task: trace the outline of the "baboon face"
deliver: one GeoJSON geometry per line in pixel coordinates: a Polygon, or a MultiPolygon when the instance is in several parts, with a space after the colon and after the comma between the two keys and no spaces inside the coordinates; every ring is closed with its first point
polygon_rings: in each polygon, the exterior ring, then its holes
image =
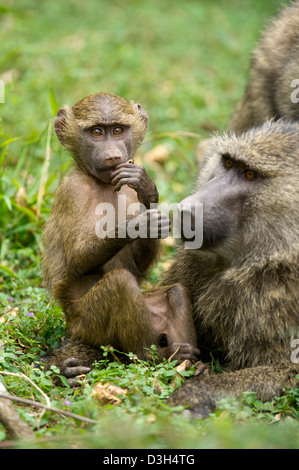
{"type": "Polygon", "coordinates": [[[194,203],[199,203],[203,204],[203,243],[201,249],[211,249],[216,248],[232,238],[237,239],[242,215],[242,211],[248,198],[262,183],[262,179],[260,175],[251,169],[245,164],[237,160],[229,153],[224,152],[219,155],[217,163],[213,169],[213,173],[208,181],[200,187],[196,193],[180,202],[182,206],[191,203],[190,208],[185,210],[192,210],[191,219],[195,216],[194,203]]]}
{"type": "Polygon", "coordinates": [[[191,211],[191,221],[195,214],[194,203],[203,203],[203,242],[201,250],[208,250],[228,255],[246,253],[250,250],[260,249],[264,254],[270,243],[272,252],[290,245],[291,239],[295,244],[299,231],[299,196],[297,179],[299,175],[298,125],[280,121],[276,123],[270,121],[260,128],[249,131],[239,136],[234,135],[215,138],[200,172],[197,192],[180,203],[181,211],[191,211]],[[193,208],[183,208],[184,203],[193,203],[193,208]]]}
{"type": "Polygon", "coordinates": [[[80,148],[81,156],[84,156],[85,165],[89,173],[103,182],[110,183],[110,176],[115,170],[116,165],[127,161],[132,153],[131,146],[132,134],[130,126],[123,125],[122,123],[116,124],[106,124],[100,122],[94,126],[84,129],[81,135],[80,142],[80,148]]]}
{"type": "Polygon", "coordinates": [[[131,103],[119,96],[101,93],[83,99],[71,108],[67,106],[59,110],[55,122],[55,131],[61,143],[70,150],[79,166],[88,173],[105,183],[110,183],[110,177],[118,164],[124,163],[133,156],[146,131],[148,119],[146,113],[139,104],[131,103]]]}

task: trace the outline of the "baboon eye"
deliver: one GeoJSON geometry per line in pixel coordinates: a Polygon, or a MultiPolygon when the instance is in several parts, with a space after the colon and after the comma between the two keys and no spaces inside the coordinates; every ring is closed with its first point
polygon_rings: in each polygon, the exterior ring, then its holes
{"type": "Polygon", "coordinates": [[[254,179],[256,177],[256,173],[253,171],[248,169],[246,170],[245,170],[243,174],[244,174],[244,176],[248,179],[254,179]]]}
{"type": "Polygon", "coordinates": [[[115,135],[119,135],[124,132],[122,131],[125,130],[121,127],[115,127],[113,130],[113,134],[115,135]]]}
{"type": "Polygon", "coordinates": [[[227,168],[231,168],[233,164],[232,160],[229,159],[225,159],[225,164],[227,168]]]}
{"type": "Polygon", "coordinates": [[[91,129],[91,131],[90,131],[93,136],[96,136],[103,135],[103,133],[102,129],[96,127],[96,128],[91,129]]]}

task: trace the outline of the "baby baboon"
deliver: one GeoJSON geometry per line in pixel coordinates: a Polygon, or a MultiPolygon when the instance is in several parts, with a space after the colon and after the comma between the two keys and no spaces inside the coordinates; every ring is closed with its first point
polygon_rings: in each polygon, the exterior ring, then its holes
{"type": "Polygon", "coordinates": [[[213,138],[200,173],[197,192],[182,202],[180,211],[185,212],[183,203],[203,203],[203,244],[200,250],[181,250],[163,280],[162,285],[179,282],[188,287],[191,293],[194,320],[198,337],[198,346],[202,352],[213,350],[214,358],[221,351],[222,366],[230,373],[192,378],[170,396],[170,405],[189,405],[191,412],[200,417],[206,416],[215,406],[216,401],[227,394],[239,395],[243,390],[255,391],[260,399],[266,400],[281,394],[282,388],[296,385],[296,376],[299,372],[299,365],[291,361],[291,339],[299,335],[299,168],[299,123],[281,121],[267,121],[264,125],[237,136],[233,134],[213,138]]]}
{"type": "Polygon", "coordinates": [[[124,352],[132,352],[145,359],[149,353],[145,349],[156,343],[161,357],[169,357],[180,347],[175,359],[197,358],[196,336],[192,320],[190,299],[187,290],[179,284],[141,294],[138,282],[157,256],[159,247],[159,238],[168,236],[170,223],[168,217],[157,210],[158,196],[156,186],[149,178],[143,166],[135,165],[131,160],[147,129],[148,118],[141,106],[118,96],[105,93],[100,93],[84,98],[72,107],[66,106],[58,111],[55,123],[55,131],[60,141],[71,153],[75,162],[75,168],[62,182],[57,190],[54,206],[43,233],[44,247],[43,263],[44,285],[58,301],[65,311],[68,340],[58,349],[50,351],[42,360],[48,366],[52,364],[59,366],[60,373],[70,377],[86,371],[85,367],[100,358],[99,346],[108,344],[124,352]],[[149,229],[153,222],[156,228],[156,235],[150,234],[149,229]]]}
{"type": "Polygon", "coordinates": [[[299,120],[299,5],[299,1],[295,1],[286,6],[264,31],[259,44],[253,54],[249,82],[244,96],[235,109],[229,128],[238,134],[252,127],[262,124],[267,119],[284,117],[294,120],[299,120]]]}

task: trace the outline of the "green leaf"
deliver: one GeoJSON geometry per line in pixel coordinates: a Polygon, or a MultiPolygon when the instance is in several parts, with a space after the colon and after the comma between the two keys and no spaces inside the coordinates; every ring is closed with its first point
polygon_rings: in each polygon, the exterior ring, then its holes
{"type": "Polygon", "coordinates": [[[177,372],[179,373],[179,374],[184,377],[188,377],[193,375],[194,374],[192,370],[191,371],[189,370],[182,370],[177,372]]]}
{"type": "Polygon", "coordinates": [[[165,372],[165,376],[167,377],[171,377],[175,375],[177,372],[175,370],[172,370],[165,372]]]}
{"type": "Polygon", "coordinates": [[[65,376],[60,375],[58,376],[65,387],[70,388],[70,385],[68,381],[65,376]]]}
{"type": "Polygon", "coordinates": [[[10,143],[20,139],[22,137],[13,137],[15,138],[11,138],[7,140],[0,144],[0,148],[3,147],[7,146],[10,143]]]}
{"type": "Polygon", "coordinates": [[[153,395],[153,391],[152,387],[148,386],[149,385],[144,385],[143,387],[143,391],[151,395],[153,395]]]}
{"type": "Polygon", "coordinates": [[[10,211],[12,210],[12,206],[11,201],[9,197],[3,194],[0,194],[0,199],[3,199],[5,202],[7,206],[10,211]]]}
{"type": "Polygon", "coordinates": [[[21,212],[25,213],[31,220],[31,221],[35,221],[37,220],[37,216],[36,215],[31,209],[20,205],[14,202],[13,201],[13,206],[21,212]]]}
{"type": "Polygon", "coordinates": [[[50,82],[48,82],[49,84],[49,97],[50,105],[53,116],[56,116],[57,112],[59,108],[59,106],[55,98],[53,90],[50,84],[50,82]]]}
{"type": "Polygon", "coordinates": [[[1,264],[0,265],[0,271],[6,272],[5,273],[10,275],[11,277],[18,278],[17,274],[15,273],[9,268],[8,267],[1,264]]]}

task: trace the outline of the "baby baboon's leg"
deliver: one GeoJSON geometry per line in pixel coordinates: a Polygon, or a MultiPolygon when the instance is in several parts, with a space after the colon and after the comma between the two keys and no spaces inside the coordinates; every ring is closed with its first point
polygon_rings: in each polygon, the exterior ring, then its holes
{"type": "Polygon", "coordinates": [[[110,345],[122,351],[136,353],[140,358],[145,358],[147,353],[144,349],[157,342],[157,336],[154,330],[147,306],[136,279],[127,269],[116,269],[110,271],[87,292],[84,296],[70,304],[66,311],[67,330],[70,337],[83,343],[95,346],[110,345]]]}

